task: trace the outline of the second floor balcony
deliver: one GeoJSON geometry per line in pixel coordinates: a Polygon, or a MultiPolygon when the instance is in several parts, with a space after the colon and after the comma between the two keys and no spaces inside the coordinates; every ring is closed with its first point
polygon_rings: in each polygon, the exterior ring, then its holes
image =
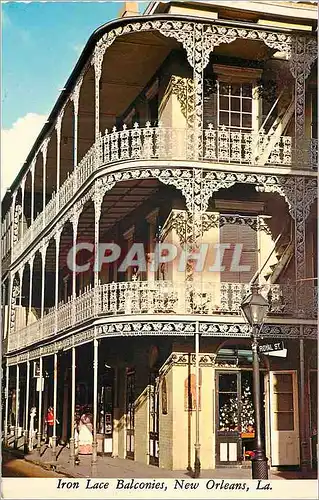
{"type": "MultiPolygon", "coordinates": [[[[107,283],[88,289],[75,299],[71,299],[66,303],[60,304],[57,310],[53,309],[44,315],[43,319],[34,322],[22,329],[10,332],[8,340],[8,351],[14,351],[50,339],[101,318],[114,318],[114,322],[119,321],[125,317],[134,320],[134,317],[144,318],[151,317],[153,322],[170,316],[175,319],[179,317],[207,316],[214,322],[214,318],[231,316],[242,320],[240,305],[244,297],[249,290],[249,284],[241,283],[211,282],[166,281],[136,281],[107,283]]],[[[297,308],[295,287],[288,284],[267,284],[262,287],[261,292],[267,299],[269,303],[268,318],[278,318],[295,319],[307,317],[308,319],[315,318],[317,309],[316,287],[308,285],[304,287],[305,306],[303,310],[297,308]]]]}

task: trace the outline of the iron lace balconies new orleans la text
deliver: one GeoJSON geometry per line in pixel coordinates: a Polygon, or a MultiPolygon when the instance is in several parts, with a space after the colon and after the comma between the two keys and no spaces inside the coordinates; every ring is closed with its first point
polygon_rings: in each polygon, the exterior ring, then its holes
{"type": "MultiPolygon", "coordinates": [[[[206,315],[231,315],[240,316],[240,305],[249,288],[249,284],[238,283],[208,282],[201,283],[189,282],[153,281],[132,281],[116,283],[101,284],[94,288],[87,289],[78,297],[60,305],[57,310],[52,310],[41,319],[15,332],[10,332],[9,337],[8,351],[14,351],[69,330],[88,321],[102,316],[143,315],[189,315],[193,314],[206,315]]],[[[315,287],[307,284],[305,288],[305,293],[309,299],[307,303],[307,311],[296,311],[295,288],[288,284],[265,284],[262,289],[262,293],[268,298],[270,306],[269,317],[278,315],[297,318],[305,315],[309,318],[314,318],[316,313],[315,287]]]]}
{"type": "MultiPolygon", "coordinates": [[[[91,174],[103,166],[120,161],[153,160],[197,160],[223,164],[261,166],[290,168],[294,163],[295,154],[292,137],[282,136],[277,140],[262,131],[257,134],[250,132],[232,131],[223,126],[217,130],[210,125],[202,131],[200,140],[203,147],[197,149],[203,152],[196,154],[194,131],[189,129],[177,129],[158,126],[153,128],[148,122],[145,128],[140,128],[136,123],[133,129],[128,129],[124,125],[122,130],[118,131],[114,127],[111,133],[107,132],[96,141],[51,199],[23,236],[15,245],[12,252],[12,259],[16,260],[19,256],[66,205],[84,184],[91,174]]],[[[317,167],[317,158],[318,140],[310,139],[304,141],[302,149],[303,162],[298,161],[298,168],[311,170],[317,167]]],[[[300,159],[300,150],[297,158],[300,159]]]]}

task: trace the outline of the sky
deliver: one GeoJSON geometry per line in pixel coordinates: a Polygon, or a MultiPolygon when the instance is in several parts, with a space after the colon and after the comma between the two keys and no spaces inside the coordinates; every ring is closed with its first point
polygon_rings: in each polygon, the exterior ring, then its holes
{"type": "MultiPolygon", "coordinates": [[[[1,199],[10,186],[25,160],[35,140],[73,69],[88,39],[94,30],[109,21],[118,17],[124,3],[114,1],[100,2],[96,1],[58,2],[7,2],[1,1],[2,46],[2,87],[1,162],[1,199]]],[[[149,2],[139,2],[139,9],[142,13],[149,2]]]]}

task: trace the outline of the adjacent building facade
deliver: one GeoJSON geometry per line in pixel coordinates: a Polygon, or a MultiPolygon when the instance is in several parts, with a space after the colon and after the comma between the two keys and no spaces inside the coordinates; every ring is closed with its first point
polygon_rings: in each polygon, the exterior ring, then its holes
{"type": "Polygon", "coordinates": [[[317,399],[316,252],[317,139],[316,8],[310,2],[151,2],[143,15],[138,15],[135,2],[127,2],[123,16],[99,28],[92,35],[24,165],[2,203],[2,246],[3,402],[4,441],[9,445],[30,449],[41,446],[46,433],[45,414],[51,405],[59,422],[53,426],[53,455],[59,443],[70,443],[70,458],[74,461],[76,417],[84,411],[93,415],[93,464],[102,452],[170,469],[192,468],[194,461],[196,389],[199,385],[201,468],[246,465],[253,447],[252,364],[250,330],[239,309],[252,281],[258,282],[270,308],[261,332],[262,344],[283,342],[288,354],[283,358],[260,355],[263,429],[270,466],[316,467],[317,399]],[[157,244],[167,243],[188,251],[189,257],[184,267],[175,260],[153,267],[157,244]],[[99,256],[98,243],[118,245],[122,251],[118,259],[99,268],[93,264],[99,256]],[[142,244],[146,254],[145,268],[120,266],[135,242],[142,244]],[[200,331],[200,379],[196,385],[194,358],[194,331],[200,331]],[[207,244],[207,265],[198,271],[194,255],[207,244]],[[78,253],[69,252],[77,244],[78,253]]]}

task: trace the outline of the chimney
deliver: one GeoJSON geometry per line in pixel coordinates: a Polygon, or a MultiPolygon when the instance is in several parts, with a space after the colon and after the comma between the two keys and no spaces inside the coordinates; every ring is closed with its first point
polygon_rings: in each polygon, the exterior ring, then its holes
{"type": "Polygon", "coordinates": [[[138,3],[137,1],[135,2],[124,2],[124,6],[119,13],[119,16],[122,17],[128,17],[135,16],[139,15],[138,3]]]}

